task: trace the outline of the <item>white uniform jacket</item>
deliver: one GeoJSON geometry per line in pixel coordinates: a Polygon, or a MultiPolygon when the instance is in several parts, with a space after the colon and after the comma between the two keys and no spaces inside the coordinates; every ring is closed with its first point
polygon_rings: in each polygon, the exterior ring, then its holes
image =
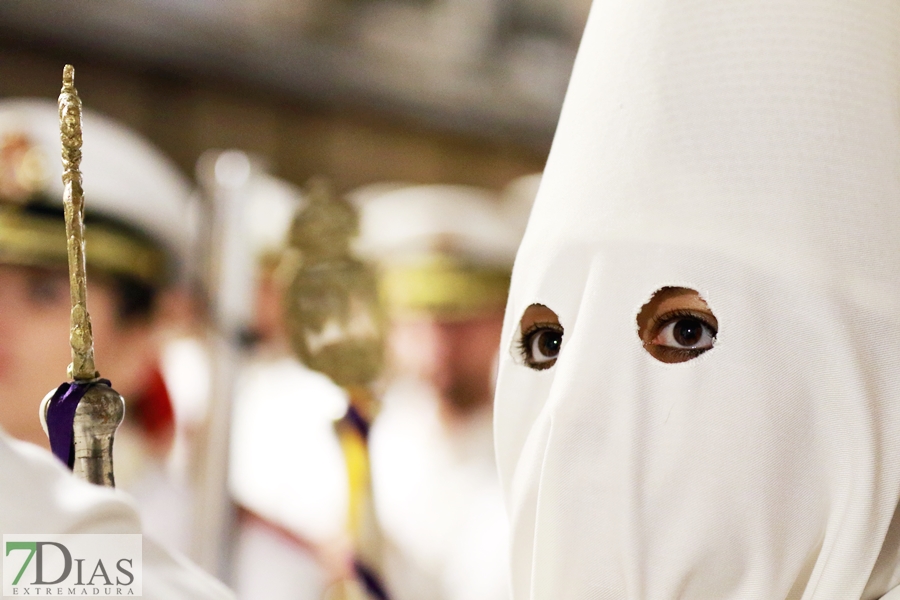
{"type": "MultiPolygon", "coordinates": [[[[0,429],[0,534],[140,534],[141,524],[134,506],[124,493],[88,484],[74,478],[70,472],[49,453],[33,445],[11,439],[0,429]]],[[[174,555],[144,535],[143,542],[143,598],[157,600],[229,600],[234,597],[225,586],[185,559],[174,555]]],[[[2,563],[0,563],[0,579],[2,579],[2,563]]]]}

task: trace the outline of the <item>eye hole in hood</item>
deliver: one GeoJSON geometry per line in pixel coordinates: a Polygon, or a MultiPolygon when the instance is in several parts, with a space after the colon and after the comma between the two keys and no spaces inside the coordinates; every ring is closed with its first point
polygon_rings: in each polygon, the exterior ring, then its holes
{"type": "Polygon", "coordinates": [[[518,350],[524,365],[535,370],[541,370],[548,369],[555,365],[561,349],[564,331],[557,314],[551,309],[541,304],[532,304],[524,311],[520,324],[520,335],[518,345],[518,350]]]}
{"type": "Polygon", "coordinates": [[[644,348],[652,356],[663,363],[677,363],[689,361],[713,348],[718,331],[718,321],[706,302],[697,291],[688,288],[676,287],[663,287],[655,292],[651,298],[641,309],[637,317],[638,334],[644,348]]]}

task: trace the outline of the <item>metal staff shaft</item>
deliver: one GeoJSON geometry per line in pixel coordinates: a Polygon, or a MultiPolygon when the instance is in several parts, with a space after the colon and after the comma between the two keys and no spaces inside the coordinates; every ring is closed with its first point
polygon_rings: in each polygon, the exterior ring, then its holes
{"type": "Polygon", "coordinates": [[[58,101],[62,150],[64,199],[71,301],[72,305],[70,339],[72,362],[69,367],[69,376],[76,381],[90,381],[98,377],[95,365],[91,322],[86,303],[86,269],[84,231],[84,196],[80,169],[82,140],[82,104],[74,85],[74,67],[66,64],[63,74],[63,84],[58,101]]]}

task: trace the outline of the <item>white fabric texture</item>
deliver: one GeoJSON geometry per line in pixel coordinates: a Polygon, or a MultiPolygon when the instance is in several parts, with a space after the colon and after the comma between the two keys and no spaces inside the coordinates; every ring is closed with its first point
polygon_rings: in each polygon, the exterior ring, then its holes
{"type": "Polygon", "coordinates": [[[320,373],[312,371],[289,356],[255,359],[243,369],[238,380],[231,436],[229,487],[237,503],[259,516],[314,544],[333,542],[344,534],[348,502],[347,477],[344,456],[334,432],[334,423],[346,412],[347,400],[345,392],[320,373]]]}
{"type": "Polygon", "coordinates": [[[342,546],[348,509],[348,483],[345,460],[333,425],[347,410],[347,394],[322,374],[308,369],[292,357],[277,355],[256,356],[243,366],[238,376],[230,437],[229,488],[236,503],[257,517],[239,519],[234,534],[233,562],[233,584],[239,598],[249,600],[319,600],[325,596],[330,574],[321,559],[342,546]]]}
{"type": "MultiPolygon", "coordinates": [[[[12,440],[0,429],[0,534],[86,534],[141,533],[141,526],[134,506],[123,493],[78,481],[52,454],[30,444],[12,440]]],[[[220,583],[185,559],[168,551],[145,535],[143,539],[143,598],[159,600],[228,600],[234,596],[220,583]]]]}
{"type": "Polygon", "coordinates": [[[900,495],[900,104],[900,3],[890,0],[595,0],[541,187],[515,267],[505,325],[495,411],[496,449],[512,527],[514,600],[691,599],[875,599],[900,583],[900,523],[894,517],[900,495]],[[716,347],[691,361],[665,365],[646,353],[637,335],[636,314],[655,291],[665,286],[692,287],[704,297],[720,323],[716,347]],[[555,310],[565,331],[558,362],[550,370],[531,371],[518,356],[519,320],[532,302],[555,310]]]}
{"type": "Polygon", "coordinates": [[[234,589],[239,600],[324,600],[329,582],[326,571],[310,550],[284,534],[259,521],[245,520],[239,524],[235,532],[231,573],[234,589]]]}
{"type": "Polygon", "coordinates": [[[391,383],[383,398],[384,407],[373,423],[370,439],[370,450],[374,497],[379,522],[387,541],[384,560],[386,580],[393,600],[507,600],[509,596],[506,566],[508,528],[493,458],[490,410],[468,415],[464,422],[442,423],[439,411],[439,400],[428,383],[410,378],[398,378],[391,383]]]}

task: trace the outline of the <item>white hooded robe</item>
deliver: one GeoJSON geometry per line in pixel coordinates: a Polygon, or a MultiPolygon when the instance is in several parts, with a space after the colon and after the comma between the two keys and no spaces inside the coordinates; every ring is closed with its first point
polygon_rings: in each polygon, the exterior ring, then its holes
{"type": "Polygon", "coordinates": [[[895,0],[596,0],[585,33],[548,164],[514,271],[504,333],[496,402],[495,433],[499,467],[511,518],[513,600],[879,599],[900,583],[900,518],[894,518],[900,496],[900,4],[895,0]],[[666,365],[648,354],[637,334],[636,315],[656,290],[670,285],[697,290],[720,323],[715,347],[691,361],[666,365]],[[556,366],[539,372],[524,366],[518,345],[521,314],[534,302],[553,309],[565,331],[556,366]]]}

